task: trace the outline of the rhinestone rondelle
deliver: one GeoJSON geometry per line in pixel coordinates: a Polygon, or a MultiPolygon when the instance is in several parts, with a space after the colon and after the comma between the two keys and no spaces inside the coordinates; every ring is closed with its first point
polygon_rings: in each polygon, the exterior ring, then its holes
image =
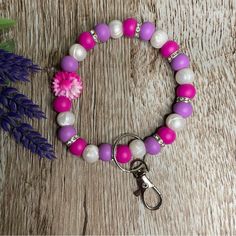
{"type": "Polygon", "coordinates": [[[153,135],[153,136],[160,145],[162,148],[163,146],[164,148],[165,144],[161,138],[156,134],[153,135]]]}
{"type": "Polygon", "coordinates": [[[90,32],[93,38],[96,43],[99,43],[99,40],[97,35],[95,31],[96,30],[91,30],[90,32]]]}
{"type": "Polygon", "coordinates": [[[66,142],[66,144],[68,147],[78,139],[81,137],[77,134],[73,136],[70,140],[66,142]]]}
{"type": "Polygon", "coordinates": [[[176,100],[176,102],[181,102],[190,103],[191,101],[191,99],[186,97],[177,97],[176,100]]]}
{"type": "Polygon", "coordinates": [[[176,51],[170,55],[167,59],[169,63],[182,52],[179,50],[178,50],[176,51]]]}
{"type": "Polygon", "coordinates": [[[135,37],[138,38],[139,38],[139,36],[141,28],[141,23],[137,23],[136,29],[135,32],[135,37]]]}

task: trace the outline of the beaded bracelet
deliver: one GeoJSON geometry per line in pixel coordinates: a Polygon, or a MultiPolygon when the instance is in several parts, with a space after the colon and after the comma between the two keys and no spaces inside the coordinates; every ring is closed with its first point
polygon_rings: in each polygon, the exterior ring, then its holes
{"type": "Polygon", "coordinates": [[[108,25],[103,23],[97,24],[93,30],[81,33],[76,40],[76,44],[72,45],[69,51],[69,55],[62,58],[60,66],[62,70],[56,73],[53,79],[53,91],[56,97],[53,103],[54,110],[59,113],[57,116],[57,122],[60,127],[58,131],[58,138],[67,145],[71,154],[77,157],[81,157],[89,163],[93,163],[99,160],[106,161],[113,160],[120,169],[125,172],[132,173],[137,180],[139,189],[134,193],[136,196],[141,195],[141,200],[148,209],[155,210],[159,208],[162,202],[161,195],[157,189],[145,175],[149,170],[145,160],[146,154],[153,155],[157,155],[165,145],[173,143],[176,138],[176,131],[180,130],[185,126],[187,117],[191,116],[193,109],[190,101],[194,98],[196,91],[192,83],[194,79],[194,74],[190,68],[190,62],[188,57],[180,51],[179,45],[175,41],[169,40],[167,35],[164,31],[157,29],[154,24],[150,22],[138,23],[136,19],[132,18],[128,18],[122,22],[118,20],[113,20],[108,25]],[[77,72],[79,66],[79,62],[83,61],[86,57],[87,52],[94,48],[97,44],[107,42],[110,38],[117,39],[123,36],[131,38],[139,38],[143,41],[149,41],[154,48],[159,49],[162,56],[168,60],[172,69],[175,73],[175,77],[178,84],[176,91],[176,100],[173,106],[173,113],[168,115],[164,125],[158,128],[156,132],[143,140],[135,134],[123,134],[118,137],[113,144],[101,143],[98,148],[97,145],[87,144],[86,140],[79,136],[73,126],[75,119],[75,115],[70,111],[72,106],[72,100],[78,98],[81,94],[83,87],[81,79],[77,72]],[[158,196],[157,205],[151,206],[145,201],[144,196],[145,190],[150,188],[156,191],[158,196]],[[120,144],[120,141],[127,136],[133,139],[129,144],[120,144]],[[130,168],[124,168],[124,163],[130,163],[130,168]]]}

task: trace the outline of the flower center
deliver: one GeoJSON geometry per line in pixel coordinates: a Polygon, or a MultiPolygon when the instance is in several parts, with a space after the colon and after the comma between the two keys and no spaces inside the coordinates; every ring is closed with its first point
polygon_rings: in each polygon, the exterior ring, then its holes
{"type": "Polygon", "coordinates": [[[66,90],[71,89],[72,84],[70,80],[63,80],[60,82],[60,86],[61,88],[66,90]]]}

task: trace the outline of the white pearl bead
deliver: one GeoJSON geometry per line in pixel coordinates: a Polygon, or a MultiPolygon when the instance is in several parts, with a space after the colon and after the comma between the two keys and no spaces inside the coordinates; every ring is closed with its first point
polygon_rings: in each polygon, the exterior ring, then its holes
{"type": "Polygon", "coordinates": [[[131,141],[129,145],[129,147],[131,151],[133,157],[136,158],[144,158],[142,157],[146,154],[146,150],[144,142],[138,139],[134,139],[136,140],[131,141]]]}
{"type": "Polygon", "coordinates": [[[176,73],[175,77],[178,84],[188,84],[193,82],[194,78],[194,76],[195,76],[193,71],[191,71],[193,70],[189,68],[185,68],[180,70],[176,73]]]}
{"type": "Polygon", "coordinates": [[[123,25],[121,21],[117,20],[114,20],[110,22],[109,25],[110,33],[112,38],[115,39],[119,38],[123,36],[123,25]]]}
{"type": "Polygon", "coordinates": [[[99,150],[97,146],[93,145],[89,144],[91,145],[87,145],[84,150],[82,156],[83,154],[83,158],[86,162],[90,163],[93,163],[99,160],[99,150]]]}
{"type": "Polygon", "coordinates": [[[85,48],[81,45],[79,44],[75,44],[71,46],[69,50],[69,55],[73,57],[78,61],[83,61],[86,57],[87,53],[85,48]]]}
{"type": "Polygon", "coordinates": [[[62,126],[73,125],[75,121],[75,116],[72,112],[68,111],[69,112],[62,112],[57,115],[57,122],[59,126],[62,126]]]}
{"type": "Polygon", "coordinates": [[[168,40],[168,36],[167,33],[161,30],[158,30],[154,32],[150,41],[151,45],[155,48],[159,48],[158,49],[162,47],[168,40]]]}
{"type": "Polygon", "coordinates": [[[175,131],[179,131],[179,130],[183,129],[186,124],[186,120],[181,116],[177,114],[173,113],[174,114],[170,114],[166,119],[166,125],[171,129],[175,131]]]}

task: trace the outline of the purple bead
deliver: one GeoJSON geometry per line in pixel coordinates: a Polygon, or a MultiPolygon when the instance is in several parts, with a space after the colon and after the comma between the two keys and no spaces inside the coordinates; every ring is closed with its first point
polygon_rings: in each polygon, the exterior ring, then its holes
{"type": "Polygon", "coordinates": [[[140,32],[139,36],[141,40],[145,41],[149,41],[150,40],[152,36],[155,31],[155,24],[151,22],[144,22],[141,26],[140,32]]]}
{"type": "Polygon", "coordinates": [[[99,40],[102,42],[107,42],[105,41],[109,40],[110,36],[110,31],[108,25],[103,23],[99,23],[101,24],[97,24],[95,27],[95,31],[97,35],[99,40]]]}
{"type": "Polygon", "coordinates": [[[63,71],[70,72],[76,72],[78,69],[79,64],[77,60],[74,57],[70,56],[66,56],[62,58],[61,63],[61,67],[63,71]]]}
{"type": "Polygon", "coordinates": [[[180,54],[174,58],[171,62],[171,66],[172,70],[176,71],[180,70],[184,68],[188,68],[190,65],[190,61],[188,57],[188,56],[183,53],[180,54]]]}
{"type": "Polygon", "coordinates": [[[112,146],[111,144],[103,143],[105,144],[101,144],[99,147],[99,156],[100,160],[105,161],[110,161],[112,158],[112,146]]]}
{"type": "Polygon", "coordinates": [[[58,138],[64,143],[66,142],[75,135],[76,135],[76,131],[74,127],[72,126],[65,126],[61,127],[58,131],[58,138]]]}
{"type": "Polygon", "coordinates": [[[144,141],[144,143],[146,148],[146,152],[151,155],[155,155],[159,153],[161,149],[161,146],[160,145],[155,138],[150,136],[151,137],[146,138],[144,141]]]}
{"type": "Polygon", "coordinates": [[[173,111],[178,114],[185,118],[186,118],[192,115],[193,111],[193,107],[192,107],[191,103],[182,102],[178,102],[174,104],[173,107],[173,111]]]}

